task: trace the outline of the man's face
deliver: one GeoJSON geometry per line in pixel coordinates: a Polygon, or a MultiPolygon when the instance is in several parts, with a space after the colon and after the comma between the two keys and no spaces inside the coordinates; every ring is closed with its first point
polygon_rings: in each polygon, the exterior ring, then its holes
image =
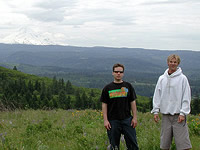
{"type": "Polygon", "coordinates": [[[121,81],[124,74],[124,71],[122,67],[117,67],[115,68],[114,69],[114,70],[112,74],[113,75],[115,80],[117,81],[121,81]]]}
{"type": "Polygon", "coordinates": [[[172,73],[176,71],[178,66],[179,65],[177,60],[174,58],[172,58],[172,59],[168,61],[169,72],[172,73]]]}

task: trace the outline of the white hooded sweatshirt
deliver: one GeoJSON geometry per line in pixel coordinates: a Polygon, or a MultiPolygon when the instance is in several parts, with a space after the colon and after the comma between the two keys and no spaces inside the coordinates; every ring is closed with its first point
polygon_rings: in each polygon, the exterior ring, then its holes
{"type": "Polygon", "coordinates": [[[177,70],[177,71],[170,75],[168,73],[168,68],[164,73],[164,74],[159,77],[155,90],[153,98],[153,108],[151,112],[152,113],[157,114],[160,112],[163,114],[169,114],[173,115],[175,114],[186,115],[190,113],[191,92],[191,91],[187,77],[183,74],[181,69],[180,66],[177,70]]]}

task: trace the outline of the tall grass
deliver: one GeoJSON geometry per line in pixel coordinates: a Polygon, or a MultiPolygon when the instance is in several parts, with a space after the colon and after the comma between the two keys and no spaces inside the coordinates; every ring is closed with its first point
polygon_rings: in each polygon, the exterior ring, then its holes
{"type": "MultiPolygon", "coordinates": [[[[27,111],[17,110],[19,111],[7,112],[0,112],[0,150],[106,150],[109,148],[109,144],[107,136],[106,131],[103,125],[103,120],[101,111],[93,110],[84,110],[80,111],[76,110],[54,110],[50,111],[36,110],[25,110],[27,111]]],[[[153,120],[153,115],[149,113],[138,113],[138,125],[136,129],[137,131],[138,145],[139,143],[140,150],[159,150],[160,136],[160,123],[156,124],[153,120]]],[[[190,129],[190,137],[192,144],[194,150],[200,150],[200,116],[194,116],[190,115],[188,118],[188,125],[190,129]]],[[[120,148],[123,150],[125,150],[125,141],[122,135],[120,148]]],[[[175,145],[173,144],[171,148],[175,150],[175,145]]]]}

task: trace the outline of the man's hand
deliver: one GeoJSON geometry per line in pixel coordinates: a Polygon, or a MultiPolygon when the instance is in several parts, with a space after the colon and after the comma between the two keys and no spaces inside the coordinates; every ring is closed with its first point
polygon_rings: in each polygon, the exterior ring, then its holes
{"type": "Polygon", "coordinates": [[[180,123],[185,120],[185,116],[179,115],[178,119],[178,123],[180,123]]]}
{"type": "Polygon", "coordinates": [[[111,126],[108,120],[104,121],[104,127],[108,130],[112,129],[111,128],[111,126]]]}
{"type": "Polygon", "coordinates": [[[154,121],[157,123],[160,119],[158,114],[154,114],[154,121]]]}
{"type": "Polygon", "coordinates": [[[131,122],[131,127],[132,125],[134,129],[137,125],[137,119],[135,118],[133,118],[131,122]]]}

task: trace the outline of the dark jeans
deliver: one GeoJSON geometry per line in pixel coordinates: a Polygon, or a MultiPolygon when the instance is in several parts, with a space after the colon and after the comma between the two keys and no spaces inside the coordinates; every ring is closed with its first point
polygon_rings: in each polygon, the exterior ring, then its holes
{"type": "Polygon", "coordinates": [[[128,118],[123,120],[113,120],[109,121],[111,125],[111,129],[109,130],[107,130],[108,137],[111,145],[111,150],[115,150],[115,149],[119,150],[120,140],[121,134],[123,134],[126,142],[126,145],[128,150],[136,150],[140,149],[138,147],[136,136],[136,130],[131,125],[131,121],[133,117],[128,118]]]}

